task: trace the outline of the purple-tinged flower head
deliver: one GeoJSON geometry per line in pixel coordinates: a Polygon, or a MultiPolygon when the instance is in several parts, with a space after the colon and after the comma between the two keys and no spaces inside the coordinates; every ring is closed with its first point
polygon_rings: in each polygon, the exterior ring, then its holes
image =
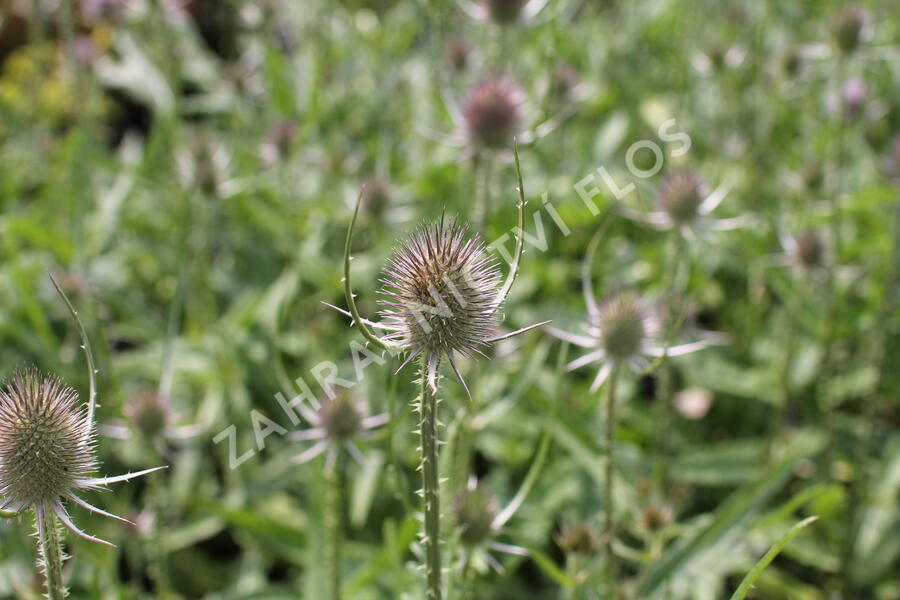
{"type": "Polygon", "coordinates": [[[634,292],[624,291],[610,297],[601,303],[598,310],[590,316],[587,332],[596,338],[596,345],[604,350],[610,359],[620,362],[627,361],[641,354],[646,341],[656,335],[658,328],[655,320],[640,298],[634,292]]]}
{"type": "Polygon", "coordinates": [[[353,437],[364,430],[364,423],[367,415],[364,403],[356,400],[351,394],[337,394],[324,400],[317,411],[318,425],[325,433],[327,438],[336,442],[342,442],[353,437]]]}
{"type": "Polygon", "coordinates": [[[468,228],[453,221],[448,223],[443,216],[437,223],[423,226],[396,250],[383,272],[383,298],[379,300],[384,324],[391,331],[385,339],[400,344],[414,356],[438,357],[458,353],[469,356],[480,353],[489,342],[499,324],[495,303],[500,289],[500,272],[497,262],[488,252],[480,237],[469,233],[468,228]]]}
{"type": "Polygon", "coordinates": [[[95,435],[84,406],[78,404],[78,394],[58,379],[50,377],[44,378],[35,368],[17,372],[0,393],[0,495],[9,506],[20,507],[49,504],[70,493],[78,486],[78,481],[97,469],[95,453],[95,435]]]}
{"type": "Polygon", "coordinates": [[[850,118],[857,116],[861,110],[866,100],[868,89],[865,80],[859,77],[855,77],[847,81],[842,88],[842,101],[843,113],[845,117],[850,118]]]}
{"type": "Polygon", "coordinates": [[[835,14],[832,26],[833,37],[838,48],[845,53],[853,53],[867,38],[870,25],[869,14],[859,6],[849,6],[842,9],[835,14]]]}
{"type": "Polygon", "coordinates": [[[464,545],[474,546],[486,543],[497,533],[494,523],[500,511],[500,507],[492,494],[488,491],[480,487],[472,486],[468,489],[461,490],[454,499],[451,508],[452,519],[460,533],[460,538],[464,545]]]}
{"type": "Polygon", "coordinates": [[[557,544],[565,553],[586,556],[596,553],[600,546],[600,537],[596,529],[588,523],[580,523],[566,527],[554,537],[557,544]]]}
{"type": "Polygon", "coordinates": [[[123,412],[135,430],[147,439],[155,439],[165,434],[166,429],[174,423],[175,418],[169,399],[154,389],[144,389],[131,398],[123,408],[123,412]]]}
{"type": "Polygon", "coordinates": [[[466,135],[474,146],[493,150],[507,148],[512,145],[514,138],[520,129],[522,121],[522,108],[525,96],[520,87],[507,77],[489,77],[474,86],[465,97],[463,105],[463,116],[466,135]]]}
{"type": "Polygon", "coordinates": [[[447,63],[452,70],[458,72],[464,71],[469,67],[473,50],[472,44],[465,40],[460,38],[454,38],[447,43],[444,52],[444,56],[447,63]]]}
{"type": "Polygon", "coordinates": [[[667,174],[660,188],[660,206],[675,224],[682,225],[692,223],[700,214],[701,206],[709,194],[708,186],[703,177],[692,171],[680,171],[667,174]]]}
{"type": "Polygon", "coordinates": [[[499,25],[509,25],[517,23],[522,17],[523,12],[528,0],[479,0],[486,14],[490,20],[499,25]]]}

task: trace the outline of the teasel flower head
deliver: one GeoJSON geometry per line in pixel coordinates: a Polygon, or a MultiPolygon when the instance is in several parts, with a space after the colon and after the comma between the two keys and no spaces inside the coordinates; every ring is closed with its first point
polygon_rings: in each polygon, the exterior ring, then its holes
{"type": "Polygon", "coordinates": [[[314,441],[313,445],[302,453],[294,457],[293,462],[300,464],[310,461],[323,453],[327,454],[327,465],[334,465],[337,449],[344,448],[362,467],[368,463],[359,448],[354,442],[355,438],[364,439],[368,437],[377,429],[388,422],[389,417],[386,413],[370,416],[367,405],[364,400],[349,392],[334,394],[310,406],[303,404],[298,406],[299,412],[309,424],[309,428],[288,434],[288,439],[295,441],[314,441]]]}
{"type": "MultiPolygon", "coordinates": [[[[427,383],[435,393],[441,361],[445,358],[471,398],[470,393],[455,362],[455,357],[482,355],[495,343],[545,324],[539,323],[508,333],[499,333],[500,311],[517,275],[523,248],[522,233],[518,236],[511,266],[505,281],[501,281],[499,266],[479,237],[457,221],[449,221],[443,216],[435,223],[422,226],[397,248],[383,271],[380,303],[382,322],[375,323],[362,318],[358,312],[350,280],[350,248],[361,199],[361,194],[349,228],[345,246],[344,275],[345,295],[350,311],[325,304],[351,317],[366,339],[383,350],[407,354],[398,371],[417,358],[421,358],[426,366],[427,383]],[[382,330],[383,335],[376,335],[370,328],[382,330]]],[[[519,187],[518,224],[520,232],[524,232],[524,193],[517,150],[515,156],[519,187]]]]}
{"type": "Polygon", "coordinates": [[[496,532],[493,524],[500,510],[499,506],[495,498],[485,489],[478,487],[462,490],[455,497],[451,507],[453,520],[460,533],[462,543],[469,546],[481,544],[491,539],[496,532]]]}
{"type": "Polygon", "coordinates": [[[675,517],[675,512],[671,505],[664,503],[651,503],[639,512],[637,519],[637,525],[638,529],[647,534],[653,534],[665,529],[674,523],[675,517]]]}
{"type": "Polygon", "coordinates": [[[750,215],[721,219],[714,218],[710,215],[721,203],[730,191],[731,185],[727,183],[710,192],[704,177],[692,171],[676,171],[666,175],[659,189],[659,203],[657,211],[645,212],[623,205],[617,205],[615,209],[617,214],[661,230],[677,229],[685,238],[692,238],[697,234],[712,230],[724,231],[736,229],[750,224],[755,220],[750,215]]]}
{"type": "Polygon", "coordinates": [[[135,430],[148,439],[153,439],[164,434],[166,428],[173,424],[175,417],[168,398],[152,389],[145,389],[133,396],[123,408],[123,412],[135,430]]]}
{"type": "Polygon", "coordinates": [[[822,233],[813,229],[805,230],[791,236],[779,228],[778,233],[784,253],[776,256],[776,264],[783,266],[791,266],[800,273],[808,273],[825,268],[832,262],[828,244],[822,233]]]}
{"type": "Polygon", "coordinates": [[[849,6],[842,9],[835,14],[832,27],[833,35],[836,44],[841,51],[847,53],[852,53],[863,43],[868,39],[870,24],[869,14],[862,8],[858,6],[849,6]]]}
{"type": "Polygon", "coordinates": [[[95,448],[95,431],[86,406],[80,402],[77,392],[54,377],[44,377],[35,367],[17,373],[0,389],[0,499],[4,510],[20,511],[33,508],[40,518],[48,511],[56,515],[66,528],[85,539],[108,545],[113,544],[87,534],[75,526],[63,502],[67,500],[95,513],[129,522],[91,505],[77,495],[80,491],[105,489],[107,484],[126,480],[157,470],[157,468],[115,477],[92,477],[98,466],[95,448]]]}
{"type": "Polygon", "coordinates": [[[459,566],[464,567],[474,557],[479,558],[473,563],[478,564],[488,563],[496,572],[503,573],[503,568],[499,561],[493,556],[492,551],[521,556],[528,556],[527,549],[499,541],[505,524],[515,514],[525,497],[521,492],[502,510],[496,498],[490,491],[479,485],[475,477],[471,477],[464,489],[459,490],[453,498],[450,510],[452,521],[458,531],[462,549],[459,566]]]}
{"type": "Polygon", "coordinates": [[[711,345],[717,336],[712,333],[707,340],[671,346],[656,314],[641,297],[631,290],[618,291],[599,303],[595,300],[590,279],[593,257],[599,244],[601,230],[592,240],[587,251],[583,267],[583,291],[588,310],[587,320],[582,326],[584,333],[575,334],[552,327],[546,328],[550,334],[562,340],[588,349],[588,353],[567,364],[565,369],[570,371],[590,364],[601,364],[590,390],[596,392],[614,370],[623,363],[639,373],[652,365],[648,358],[674,357],[690,353],[711,345]]]}
{"type": "Polygon", "coordinates": [[[578,523],[578,524],[567,526],[555,536],[555,540],[560,549],[569,554],[588,556],[596,553],[600,546],[600,537],[596,529],[588,523],[578,523]]]}
{"type": "Polygon", "coordinates": [[[474,146],[493,150],[508,148],[521,128],[525,95],[521,88],[508,77],[488,77],[477,84],[468,92],[463,102],[462,113],[466,135],[474,146]]]}

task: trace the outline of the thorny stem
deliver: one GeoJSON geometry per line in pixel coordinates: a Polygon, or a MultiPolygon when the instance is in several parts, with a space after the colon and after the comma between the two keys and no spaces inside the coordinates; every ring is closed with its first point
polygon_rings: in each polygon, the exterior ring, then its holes
{"type": "Polygon", "coordinates": [[[345,466],[345,454],[342,447],[338,446],[334,450],[336,454],[333,463],[325,467],[326,483],[326,502],[325,525],[328,538],[327,542],[326,565],[327,577],[329,589],[328,596],[331,600],[339,600],[343,598],[341,587],[341,568],[342,546],[344,531],[343,517],[344,511],[342,487],[343,483],[343,473],[345,466]]]}
{"type": "Polygon", "coordinates": [[[62,572],[63,555],[60,543],[60,539],[55,517],[52,511],[46,507],[36,509],[36,517],[39,521],[38,526],[41,566],[46,579],[47,596],[48,600],[63,600],[67,595],[67,591],[63,583],[62,572]]]}
{"type": "Polygon", "coordinates": [[[428,358],[423,356],[421,363],[419,406],[420,412],[421,466],[423,482],[424,520],[424,534],[422,539],[426,557],[425,565],[426,575],[426,599],[431,600],[441,600],[440,518],[437,443],[437,397],[428,387],[428,358]]]}
{"type": "Polygon", "coordinates": [[[614,527],[613,492],[615,464],[616,390],[619,368],[618,364],[614,367],[607,383],[606,421],[606,442],[607,458],[605,472],[604,508],[605,516],[605,547],[607,564],[608,580],[610,587],[614,585],[617,577],[615,556],[613,552],[614,527]]]}

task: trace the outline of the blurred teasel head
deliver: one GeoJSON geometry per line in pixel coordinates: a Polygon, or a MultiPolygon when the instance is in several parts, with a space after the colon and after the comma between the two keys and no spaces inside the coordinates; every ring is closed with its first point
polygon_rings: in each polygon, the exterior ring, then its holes
{"type": "Polygon", "coordinates": [[[509,25],[514,24],[522,18],[524,7],[528,4],[528,0],[479,0],[486,16],[493,22],[499,25],[509,25]]]}
{"type": "Polygon", "coordinates": [[[461,490],[454,499],[451,508],[453,520],[459,530],[462,543],[468,546],[474,546],[488,542],[496,532],[494,524],[500,510],[499,506],[495,498],[487,491],[480,487],[471,486],[467,489],[461,490]]]}
{"type": "Polygon", "coordinates": [[[639,355],[646,341],[657,333],[658,327],[656,321],[638,296],[633,291],[625,291],[610,297],[601,304],[598,310],[591,315],[587,332],[596,339],[596,345],[604,350],[609,358],[617,362],[627,361],[639,355]]]}
{"type": "Polygon", "coordinates": [[[129,400],[122,410],[135,430],[147,439],[156,439],[164,434],[167,427],[171,426],[175,420],[175,416],[168,398],[153,389],[147,389],[139,392],[129,400]]]}
{"type": "Polygon", "coordinates": [[[832,35],[837,46],[843,53],[852,53],[863,43],[867,41],[870,25],[869,14],[861,6],[848,6],[835,13],[832,25],[832,35]]]}
{"type": "Polygon", "coordinates": [[[459,38],[454,38],[447,43],[444,50],[444,56],[448,65],[453,71],[458,72],[464,71],[469,67],[473,50],[473,46],[466,40],[459,38]]]}
{"type": "Polygon", "coordinates": [[[394,192],[392,183],[388,180],[380,177],[371,177],[362,184],[362,209],[379,220],[384,217],[391,205],[391,200],[394,192]]]}
{"type": "Polygon", "coordinates": [[[822,266],[825,261],[825,245],[821,237],[814,231],[808,230],[795,237],[793,246],[792,257],[797,265],[810,269],[822,266]]]}
{"type": "Polygon", "coordinates": [[[659,190],[660,204],[663,211],[667,213],[673,222],[680,225],[690,223],[699,216],[701,206],[709,194],[709,188],[703,177],[692,171],[680,171],[667,174],[659,190]]]}
{"type": "Polygon", "coordinates": [[[271,166],[275,164],[289,153],[295,140],[297,133],[297,125],[293,121],[284,119],[276,122],[270,126],[264,139],[260,147],[260,158],[265,166],[271,166]]]}
{"type": "Polygon", "coordinates": [[[465,97],[462,110],[465,132],[473,146],[492,150],[508,148],[519,131],[522,123],[525,94],[520,87],[507,77],[489,77],[474,86],[465,97]]]}
{"type": "Polygon", "coordinates": [[[335,442],[342,442],[354,436],[363,431],[366,417],[366,409],[364,403],[356,400],[351,394],[337,394],[324,400],[317,411],[318,425],[324,432],[327,438],[335,442]]]}
{"type": "Polygon", "coordinates": [[[600,537],[596,529],[588,523],[580,523],[565,527],[565,528],[554,537],[557,544],[565,553],[586,556],[593,554],[600,548],[600,537]]]}
{"type": "Polygon", "coordinates": [[[638,528],[643,532],[649,534],[653,534],[665,529],[674,523],[675,519],[675,512],[671,505],[664,503],[651,503],[638,513],[637,524],[638,528]]]}

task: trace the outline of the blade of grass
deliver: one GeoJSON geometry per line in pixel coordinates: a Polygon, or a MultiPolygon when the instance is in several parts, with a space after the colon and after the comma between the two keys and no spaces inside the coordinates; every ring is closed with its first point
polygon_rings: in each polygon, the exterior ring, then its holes
{"type": "Polygon", "coordinates": [[[747,595],[764,571],[790,541],[805,528],[814,522],[818,520],[818,516],[812,516],[797,523],[776,543],[767,552],[744,578],[738,588],[731,597],[730,600],[743,600],[747,595]]]}

